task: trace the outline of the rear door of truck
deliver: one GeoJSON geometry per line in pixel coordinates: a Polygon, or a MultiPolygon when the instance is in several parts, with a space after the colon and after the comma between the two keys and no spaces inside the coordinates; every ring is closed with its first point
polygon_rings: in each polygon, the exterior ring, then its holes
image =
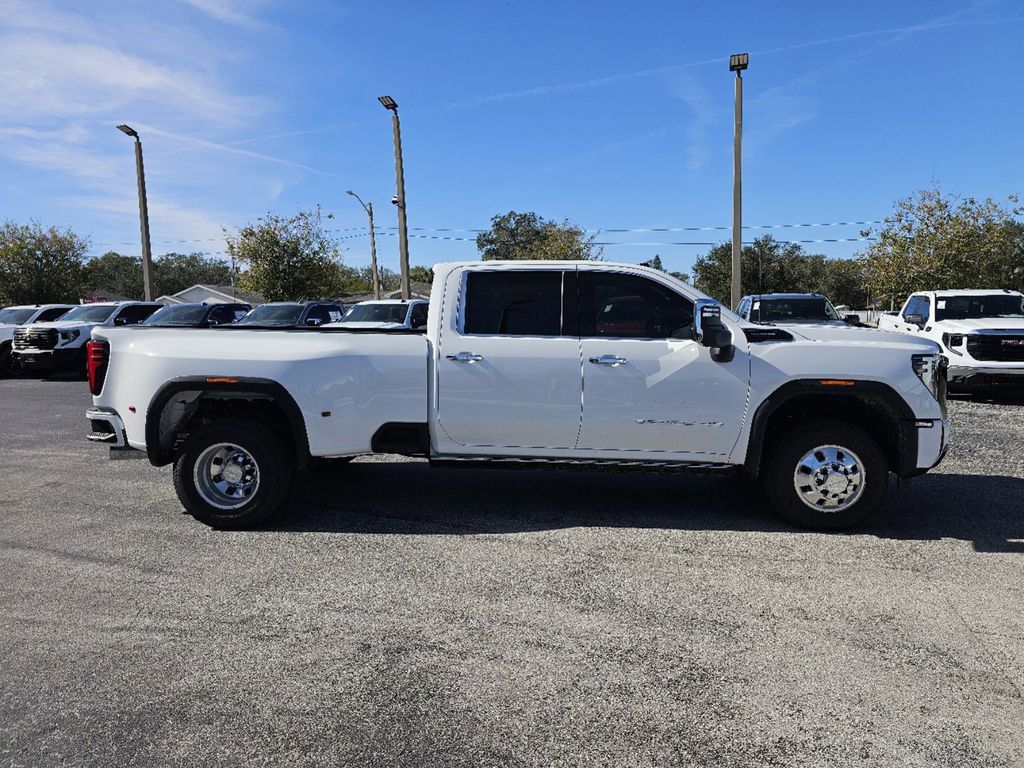
{"type": "Polygon", "coordinates": [[[471,454],[513,454],[528,449],[573,449],[580,429],[582,382],[579,342],[575,326],[575,268],[537,265],[529,268],[500,266],[466,269],[453,276],[445,286],[444,305],[436,359],[436,414],[441,433],[437,435],[439,451],[471,454]]]}

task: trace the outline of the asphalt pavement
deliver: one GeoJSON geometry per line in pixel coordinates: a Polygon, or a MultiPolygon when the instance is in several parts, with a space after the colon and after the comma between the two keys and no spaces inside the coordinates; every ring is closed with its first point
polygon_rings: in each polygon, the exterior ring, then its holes
{"type": "Polygon", "coordinates": [[[432,470],[422,461],[380,456],[303,475],[286,521],[259,531],[216,533],[181,512],[168,471],[142,462],[107,462],[103,448],[86,443],[84,383],[17,380],[0,383],[0,766],[161,766],[184,765],[362,766],[1024,766],[1024,402],[953,401],[954,448],[938,470],[889,495],[886,510],[853,534],[795,532],[767,509],[756,487],[734,477],[541,471],[432,470]]]}

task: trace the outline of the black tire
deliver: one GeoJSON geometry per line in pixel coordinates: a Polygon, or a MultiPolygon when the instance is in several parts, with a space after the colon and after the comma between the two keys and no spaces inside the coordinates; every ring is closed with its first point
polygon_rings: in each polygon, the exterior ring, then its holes
{"type": "Polygon", "coordinates": [[[13,355],[11,343],[6,343],[0,346],[0,378],[13,378],[20,374],[20,361],[13,355]]]}
{"type": "Polygon", "coordinates": [[[768,449],[761,471],[762,482],[769,500],[785,520],[802,527],[818,530],[834,531],[853,527],[880,508],[887,492],[889,469],[885,454],[876,440],[855,425],[843,421],[821,419],[798,424],[776,436],[768,449]],[[839,462],[830,464],[826,453],[812,454],[815,449],[828,446],[841,446],[839,462]],[[796,472],[808,478],[802,492],[797,489],[796,472]],[[823,477],[810,471],[810,467],[824,462],[823,477]],[[830,496],[827,482],[834,475],[834,496],[830,496]],[[811,460],[804,464],[803,459],[809,456],[811,460]],[[838,505],[833,509],[828,509],[829,504],[838,505]],[[838,467],[839,473],[829,470],[838,467]]]}
{"type": "Polygon", "coordinates": [[[294,458],[286,441],[274,430],[261,423],[225,419],[213,422],[197,430],[189,436],[174,464],[174,486],[180,501],[188,513],[209,526],[218,529],[240,529],[251,528],[272,518],[280,509],[289,493],[294,472],[294,458]],[[215,474],[217,466],[227,466],[242,456],[237,470],[239,485],[235,487],[223,479],[217,483],[215,474]],[[237,493],[231,501],[216,486],[227,485],[227,491],[237,493]],[[217,456],[226,453],[227,457],[217,464],[217,456]],[[214,478],[203,481],[204,476],[214,478]]]}

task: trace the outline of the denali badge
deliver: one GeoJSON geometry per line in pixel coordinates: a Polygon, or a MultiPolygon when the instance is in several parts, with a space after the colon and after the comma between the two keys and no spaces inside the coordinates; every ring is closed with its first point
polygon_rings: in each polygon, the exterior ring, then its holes
{"type": "Polygon", "coordinates": [[[716,427],[721,427],[724,423],[717,421],[693,421],[679,420],[642,418],[636,420],[636,424],[657,424],[666,425],[689,426],[716,427]]]}
{"type": "Polygon", "coordinates": [[[1001,342],[1002,345],[1011,346],[1024,346],[1024,339],[1002,339],[1001,342]]]}

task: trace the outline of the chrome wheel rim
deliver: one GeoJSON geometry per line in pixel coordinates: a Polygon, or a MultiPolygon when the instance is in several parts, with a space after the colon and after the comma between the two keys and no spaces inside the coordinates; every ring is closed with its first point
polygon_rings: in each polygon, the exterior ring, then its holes
{"type": "Polygon", "coordinates": [[[794,487],[799,498],[807,506],[823,513],[834,513],[842,511],[854,505],[863,493],[865,485],[865,470],[859,457],[850,449],[837,445],[823,445],[808,451],[797,463],[794,473],[794,487]]]}
{"type": "Polygon", "coordinates": [[[248,451],[232,443],[218,443],[205,449],[196,461],[194,469],[194,484],[197,491],[204,501],[212,506],[222,510],[233,510],[242,507],[252,499],[259,488],[260,478],[258,464],[248,451]]]}

